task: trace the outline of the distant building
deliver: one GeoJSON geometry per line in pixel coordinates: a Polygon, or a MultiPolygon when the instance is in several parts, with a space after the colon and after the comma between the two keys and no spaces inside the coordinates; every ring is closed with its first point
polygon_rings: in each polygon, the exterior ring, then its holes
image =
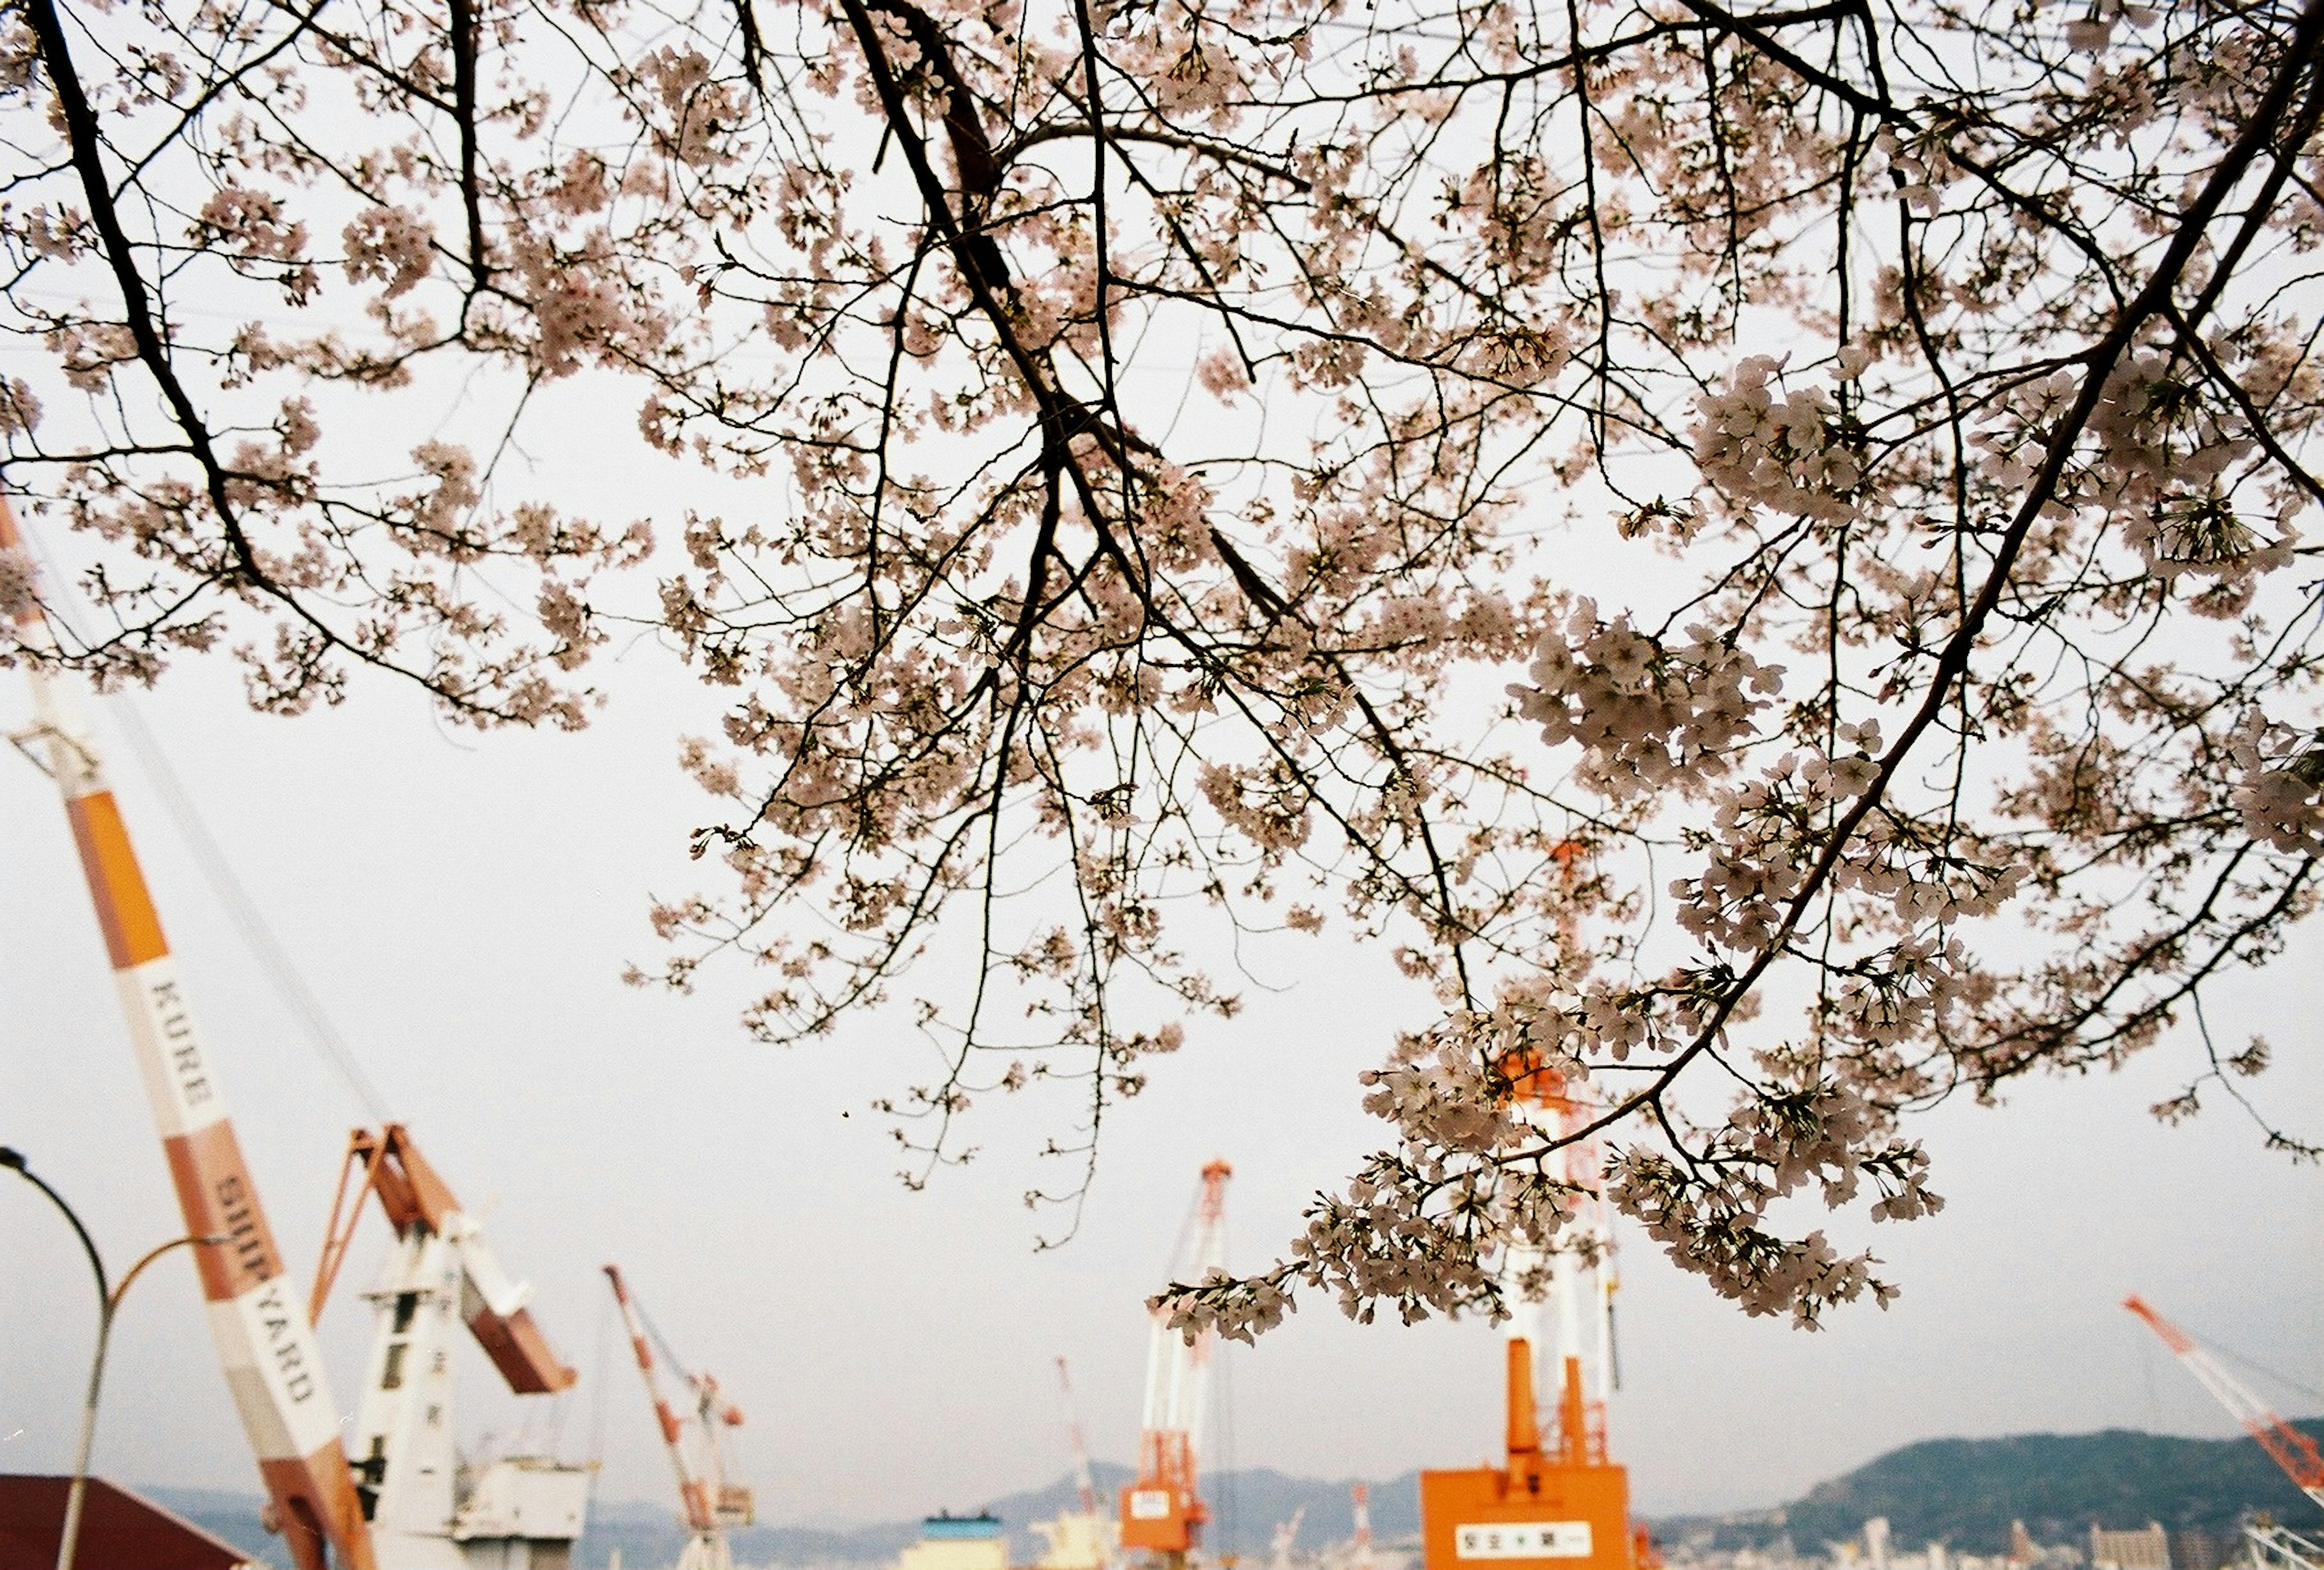
{"type": "Polygon", "coordinates": [[[1009,1570],[1008,1545],[998,1519],[987,1514],[956,1518],[947,1513],[924,1520],[922,1540],[904,1550],[896,1570],[1009,1570]]]}
{"type": "Polygon", "coordinates": [[[2151,1523],[2146,1528],[2132,1531],[2109,1531],[2094,1525],[2090,1534],[2090,1563],[2093,1570],[2173,1570],[2169,1536],[2159,1523],[2151,1523]]]}
{"type": "Polygon", "coordinates": [[[2231,1547],[2211,1534],[2196,1529],[2170,1532],[2169,1544],[2172,1570],[2223,1570],[2234,1557],[2231,1547]]]}

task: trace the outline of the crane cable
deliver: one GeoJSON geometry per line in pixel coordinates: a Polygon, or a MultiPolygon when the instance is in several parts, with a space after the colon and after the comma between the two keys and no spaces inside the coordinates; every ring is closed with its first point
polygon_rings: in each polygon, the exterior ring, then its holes
{"type": "MultiPolygon", "coordinates": [[[[377,1123],[391,1121],[385,1099],[365,1075],[347,1044],[299,972],[235,873],[128,693],[103,694],[143,773],[161,798],[188,851],[281,1001],[300,1024],[310,1046],[335,1069],[343,1084],[377,1123]]],[[[42,607],[80,642],[87,643],[62,601],[67,582],[38,536],[28,528],[19,530],[38,557],[55,598],[42,607]]]]}

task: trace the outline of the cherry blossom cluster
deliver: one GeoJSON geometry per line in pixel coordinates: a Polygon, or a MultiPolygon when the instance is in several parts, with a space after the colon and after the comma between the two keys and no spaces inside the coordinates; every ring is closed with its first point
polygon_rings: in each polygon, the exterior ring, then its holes
{"type": "MultiPolygon", "coordinates": [[[[1957,1089],[1996,1101],[2025,1075],[2108,1066],[2170,1040],[2227,974],[2284,949],[2324,883],[2324,643],[2308,582],[2324,386],[2314,194],[2324,0],[2243,8],[2001,5],[1719,8],[1600,0],[1537,13],[1443,0],[1363,12],[1332,0],[843,0],[780,13],[715,0],[504,0],[231,11],[29,2],[0,17],[0,104],[11,119],[0,463],[96,615],[84,640],[0,648],[122,680],[217,649],[275,711],[340,700],[363,669],[413,679],[470,724],[581,725],[592,655],[617,636],[680,661],[722,708],[676,749],[710,808],[690,844],[702,882],[654,905],[651,980],[684,988],[722,956],[754,968],[752,1033],[790,1041],[889,1005],[940,1048],[945,1069],[890,1096],[911,1182],[959,1154],[962,1122],[988,1092],[1056,1095],[1062,1175],[1031,1197],[1078,1205],[1103,1123],[1184,1042],[1235,1017],[1247,944],[1370,943],[1422,1022],[1349,1045],[1350,1085],[1388,1131],[1268,1272],[1178,1286],[1183,1322],[1249,1335],[1317,1289],[1359,1316],[1501,1311],[1502,1252],[1551,1246],[1578,1204],[1613,1203],[1719,1293],[1803,1321],[1890,1289],[1849,1228],[1935,1209],[1909,1119],[1957,1089]],[[580,409],[631,429],[575,474],[533,456],[580,409]],[[1553,1073],[1596,1108],[1585,1128],[1521,1113],[1525,1076],[1553,1073]],[[613,465],[649,476],[651,518],[601,517],[613,465]]],[[[37,591],[0,561],[0,609],[37,591]]]]}

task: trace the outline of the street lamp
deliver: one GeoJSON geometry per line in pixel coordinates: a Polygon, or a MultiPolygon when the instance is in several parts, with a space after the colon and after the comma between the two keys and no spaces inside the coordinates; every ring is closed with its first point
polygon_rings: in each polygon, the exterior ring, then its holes
{"type": "Polygon", "coordinates": [[[127,1290],[145,1268],[166,1252],[182,1246],[228,1242],[223,1235],[181,1236],[148,1251],[130,1269],[117,1286],[109,1288],[102,1260],[87,1229],[60,1194],[29,1168],[25,1156],[12,1148],[0,1145],[0,1166],[14,1170],[44,1194],[70,1224],[92,1268],[99,1299],[100,1317],[88,1386],[81,1429],[60,1533],[55,1570],[72,1570],[83,1509],[104,1366],[113,1320],[127,1290]]]}

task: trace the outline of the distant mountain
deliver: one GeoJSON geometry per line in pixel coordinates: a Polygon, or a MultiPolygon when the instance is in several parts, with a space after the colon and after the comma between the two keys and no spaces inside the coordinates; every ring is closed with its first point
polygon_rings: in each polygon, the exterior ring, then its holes
{"type": "Polygon", "coordinates": [[[261,1522],[263,1498],[235,1492],[138,1484],[134,1491],[237,1548],[254,1562],[285,1569],[290,1563],[279,1538],[267,1532],[261,1522]]]}
{"type": "MultiPolygon", "coordinates": [[[[1296,1478],[1265,1467],[1218,1473],[1206,1476],[1204,1489],[1214,1516],[1205,1540],[1217,1551],[1255,1556],[1268,1549],[1275,1526],[1303,1508],[1306,1510],[1298,1541],[1304,1548],[1344,1540],[1353,1533],[1350,1483],[1296,1478]]],[[[759,1526],[729,1533],[734,1557],[740,1565],[835,1566],[889,1565],[920,1533],[920,1518],[846,1526],[759,1526]]],[[[594,1501],[574,1570],[604,1570],[617,1547],[625,1570],[653,1570],[674,1563],[686,1539],[672,1507],[649,1502],[594,1501]]],[[[278,1570],[289,1565],[279,1539],[263,1532],[258,1497],[217,1491],[152,1487],[141,1492],[278,1570]]],[[[1044,1487],[990,1499],[929,1499],[927,1513],[988,1511],[1000,1519],[1011,1539],[1012,1558],[1030,1564],[1042,1546],[1029,1524],[1075,1507],[1075,1486],[1068,1474],[1044,1487]]],[[[1383,1542],[1418,1533],[1416,1472],[1371,1488],[1374,1532],[1383,1542]]],[[[1125,1467],[1099,1462],[1092,1470],[1101,1498],[1108,1506],[1132,1474],[1125,1467]]]]}
{"type": "MultiPolygon", "coordinates": [[[[2172,1529],[2231,1536],[2245,1515],[2263,1511],[2290,1522],[2312,1520],[2315,1509],[2249,1439],[2192,1440],[2110,1429],[2098,1434],[1927,1441],[1894,1450],[1778,1509],[1719,1517],[1665,1518],[1652,1524],[1665,1544],[1692,1539],[1705,1547],[1764,1547],[1787,1535],[1803,1555],[1857,1536],[1868,1518],[1886,1516],[1900,1549],[1941,1540],[1958,1552],[1993,1555],[2005,1551],[2010,1521],[2022,1519],[2038,1542],[2079,1542],[2092,1524],[2133,1528],[2154,1520],[2172,1529]]],[[[1292,1477],[1266,1467],[1211,1473],[1204,1487],[1214,1516],[1206,1541],[1216,1551],[1263,1557],[1275,1526],[1304,1508],[1300,1548],[1342,1542],[1352,1534],[1350,1483],[1292,1477]]],[[[920,1534],[918,1519],[857,1525],[755,1527],[730,1535],[740,1565],[838,1567],[887,1565],[920,1534]]],[[[604,1570],[618,1547],[625,1570],[652,1570],[673,1564],[685,1540],[671,1508],[653,1502],[595,1501],[575,1570],[604,1570]]],[[[280,1543],[259,1528],[257,1498],[212,1491],[148,1487],[141,1492],[269,1565],[287,1565],[280,1543]]],[[[990,1499],[928,1499],[928,1513],[988,1511],[1002,1519],[1017,1562],[1030,1563],[1041,1547],[1029,1524],[1074,1507],[1074,1484],[1065,1476],[1044,1487],[990,1499]]],[[[1370,1485],[1374,1533],[1385,1544],[1419,1533],[1416,1472],[1370,1485]]],[[[1101,1498],[1110,1502],[1130,1472],[1102,1463],[1093,1469],[1101,1498]]],[[[2297,1425],[2324,1440],[2324,1418],[2297,1425]]]]}
{"type": "MultiPolygon", "coordinates": [[[[1657,1522],[1658,1534],[1671,1540],[1708,1532],[1716,1547],[1761,1546],[1786,1533],[1803,1554],[1858,1535],[1868,1518],[1886,1516],[1899,1547],[1914,1547],[1932,1539],[1972,1555],[2002,1553],[2012,1519],[2023,1519],[2036,1541],[2080,1541],[2093,1524],[2125,1529],[2157,1522],[2172,1530],[2233,1535],[2242,1517],[2261,1511],[2288,1522],[2313,1519],[2315,1508],[2249,1438],[2196,1440],[2115,1429],[2091,1434],[1926,1441],[1893,1451],[1777,1510],[1729,1517],[1657,1522]]],[[[2324,1438],[2324,1418],[2296,1425],[2314,1437],[2324,1438]]]]}

